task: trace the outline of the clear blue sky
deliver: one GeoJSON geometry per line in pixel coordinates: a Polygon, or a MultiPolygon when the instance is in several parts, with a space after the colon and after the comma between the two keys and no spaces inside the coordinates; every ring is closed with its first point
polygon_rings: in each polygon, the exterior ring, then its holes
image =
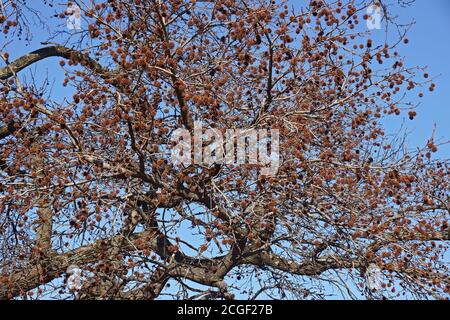
{"type": "MultiPolygon", "coordinates": [[[[403,8],[398,6],[396,0],[385,0],[384,3],[394,3],[390,8],[402,23],[416,21],[409,34],[410,44],[401,46],[399,50],[401,54],[407,57],[407,65],[429,66],[429,73],[433,76],[439,76],[436,80],[437,88],[434,93],[426,93],[424,98],[416,101],[421,103],[418,112],[418,117],[413,121],[408,120],[406,113],[399,117],[393,117],[386,120],[387,131],[394,133],[404,123],[410,133],[408,143],[410,147],[423,146],[431,135],[434,126],[436,123],[436,139],[443,141],[450,140],[450,8],[450,0],[417,0],[411,6],[403,8]]],[[[63,76],[61,72],[52,72],[52,68],[58,68],[58,59],[54,58],[40,63],[31,70],[36,70],[36,75],[50,75],[50,79],[56,80],[53,96],[61,99],[71,91],[61,91],[60,86],[63,76]]],[[[24,40],[21,44],[15,41],[8,46],[8,50],[13,58],[40,47],[40,42],[47,40],[47,33],[35,28],[34,37],[30,45],[26,46],[24,40]]],[[[44,10],[43,18],[51,24],[56,23],[60,24],[62,20],[53,18],[56,9],[61,11],[63,7],[51,9],[43,4],[39,9],[44,10]]],[[[442,158],[450,158],[450,145],[441,147],[437,155],[442,158]]],[[[372,30],[373,38],[384,38],[384,30],[372,30]]],[[[291,5],[298,8],[305,1],[289,0],[291,5]]],[[[0,36],[0,48],[2,47],[3,37],[0,36]]],[[[36,0],[33,5],[41,2],[36,0]]]]}
{"type": "MultiPolygon", "coordinates": [[[[418,110],[418,117],[413,121],[406,121],[409,129],[413,130],[408,140],[411,147],[423,144],[430,136],[434,124],[436,124],[436,139],[450,140],[450,0],[417,0],[414,4],[407,8],[393,8],[403,23],[413,20],[416,22],[409,34],[410,44],[402,46],[401,51],[406,57],[408,65],[419,65],[428,66],[431,76],[440,76],[436,79],[437,91],[425,95],[418,110]]],[[[450,145],[442,147],[438,155],[443,158],[450,158],[450,145]]],[[[372,32],[381,32],[375,30],[372,32]]]]}

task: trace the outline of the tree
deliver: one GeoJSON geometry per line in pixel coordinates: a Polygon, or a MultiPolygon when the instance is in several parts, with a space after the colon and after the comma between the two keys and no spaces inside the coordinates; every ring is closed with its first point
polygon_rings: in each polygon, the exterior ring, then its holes
{"type": "MultiPolygon", "coordinates": [[[[25,55],[12,58],[6,49],[32,36],[30,15],[41,15],[25,1],[3,0],[0,21],[6,40],[2,55],[4,63],[0,70],[0,213],[0,299],[72,296],[78,299],[151,299],[169,297],[215,299],[241,297],[324,298],[337,288],[345,298],[449,298],[450,280],[447,260],[449,233],[449,162],[432,158],[439,145],[432,137],[421,150],[409,150],[400,135],[393,138],[385,133],[382,119],[407,113],[412,120],[416,114],[413,96],[423,96],[423,87],[433,91],[436,86],[422,67],[410,67],[396,48],[408,42],[405,29],[388,16],[384,3],[386,33],[399,36],[398,41],[377,43],[365,27],[369,2],[314,0],[293,8],[283,1],[249,0],[107,0],[79,6],[83,20],[81,30],[54,29],[45,46],[25,55]],[[272,128],[280,131],[280,165],[277,175],[261,175],[261,166],[249,164],[175,165],[170,158],[171,134],[180,127],[194,133],[194,120],[221,131],[232,128],[272,128]],[[22,77],[30,67],[54,56],[61,60],[51,71],[65,74],[63,85],[72,94],[59,100],[47,86],[38,86],[43,77],[22,77]],[[82,288],[70,289],[63,282],[68,267],[77,266],[83,273],[82,288]]],[[[55,17],[64,23],[70,11],[55,17]]]]}

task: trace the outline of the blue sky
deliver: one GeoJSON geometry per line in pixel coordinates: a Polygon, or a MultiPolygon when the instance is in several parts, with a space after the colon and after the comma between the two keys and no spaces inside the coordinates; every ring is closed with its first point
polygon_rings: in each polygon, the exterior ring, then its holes
{"type": "MultiPolygon", "coordinates": [[[[403,124],[409,133],[408,145],[413,148],[424,145],[431,135],[435,124],[436,126],[436,139],[442,142],[450,140],[449,120],[450,116],[450,63],[449,59],[450,53],[450,0],[416,0],[412,5],[404,8],[397,5],[397,1],[387,1],[393,3],[390,9],[399,19],[401,23],[415,22],[408,36],[411,42],[407,45],[402,44],[399,50],[400,54],[406,56],[408,65],[427,66],[431,76],[436,76],[437,89],[432,93],[426,93],[424,98],[413,102],[421,103],[418,112],[418,117],[413,121],[408,120],[406,113],[399,117],[389,117],[385,122],[387,131],[394,134],[403,124]]],[[[63,78],[62,72],[52,72],[52,69],[59,69],[57,57],[41,62],[31,68],[37,77],[50,75],[50,81],[55,80],[55,89],[52,93],[54,97],[61,99],[71,91],[61,90],[60,84],[63,78]]],[[[19,42],[15,41],[8,46],[11,57],[15,58],[30,51],[42,47],[41,42],[47,40],[48,34],[35,27],[34,37],[30,44],[26,45],[25,41],[19,42]]],[[[62,20],[53,18],[55,10],[63,10],[62,6],[51,9],[47,6],[43,5],[40,9],[44,11],[42,18],[52,25],[56,23],[60,24],[62,20]]],[[[441,158],[450,158],[450,144],[441,147],[437,155],[441,158]]],[[[384,30],[372,30],[373,39],[384,39],[384,30]]],[[[304,1],[290,0],[290,4],[298,9],[304,1]]],[[[0,37],[0,49],[3,41],[0,37]]]]}

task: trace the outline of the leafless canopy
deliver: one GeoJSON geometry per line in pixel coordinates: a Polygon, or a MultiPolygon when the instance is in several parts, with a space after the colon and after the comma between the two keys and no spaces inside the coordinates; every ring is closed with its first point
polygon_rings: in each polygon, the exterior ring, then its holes
{"type": "Polygon", "coordinates": [[[424,69],[410,66],[401,55],[401,47],[408,43],[404,28],[387,15],[381,31],[398,35],[398,41],[379,44],[366,29],[368,1],[302,1],[292,8],[288,2],[261,0],[141,0],[73,1],[81,10],[81,30],[68,30],[65,21],[71,13],[47,0],[42,15],[28,1],[2,0],[0,10],[0,28],[3,32],[0,72],[0,298],[152,299],[164,298],[221,299],[243,298],[326,298],[330,295],[352,298],[448,298],[450,290],[448,263],[449,217],[449,162],[432,159],[439,145],[432,137],[421,150],[409,150],[401,136],[389,137],[381,124],[384,117],[416,117],[413,100],[436,87],[424,69]],[[170,161],[170,134],[179,127],[192,131],[194,119],[223,131],[230,128],[272,128],[280,130],[280,168],[276,177],[262,176],[257,165],[176,166],[170,161]],[[48,43],[21,57],[15,46],[30,39],[37,25],[48,31],[48,43]],[[82,288],[66,286],[67,268],[74,264],[82,270],[82,288]],[[380,288],[367,288],[367,266],[379,267],[380,288]],[[29,71],[45,63],[53,64],[48,78],[29,71]],[[54,11],[59,13],[46,26],[37,18],[54,11]],[[66,78],[54,88],[46,85],[57,74],[66,78]]]}

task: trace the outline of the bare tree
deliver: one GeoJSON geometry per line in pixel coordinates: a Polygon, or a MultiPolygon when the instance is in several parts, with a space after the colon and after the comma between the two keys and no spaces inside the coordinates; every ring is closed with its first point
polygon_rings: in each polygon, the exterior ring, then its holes
{"type": "MultiPolygon", "coordinates": [[[[450,283],[448,268],[449,212],[449,160],[433,160],[439,144],[431,138],[421,150],[409,150],[400,135],[391,139],[383,130],[383,118],[407,113],[411,120],[417,115],[411,97],[436,88],[423,68],[409,67],[396,48],[407,41],[405,28],[386,21],[400,37],[395,43],[376,44],[365,27],[366,9],[372,2],[314,0],[293,9],[283,2],[263,0],[126,0],[108,0],[86,5],[76,2],[83,14],[82,29],[69,34],[63,25],[50,39],[64,39],[14,59],[3,49],[4,66],[0,68],[0,299],[62,297],[70,295],[78,299],[143,299],[168,298],[231,299],[237,295],[256,299],[264,295],[273,298],[325,298],[334,289],[349,298],[449,298],[450,283]],[[280,167],[276,176],[260,175],[260,165],[175,165],[170,158],[171,134],[181,127],[193,133],[195,120],[221,131],[232,128],[272,128],[280,131],[280,167]],[[74,93],[61,102],[39,86],[39,77],[21,77],[27,68],[54,56],[61,61],[52,71],[65,73],[64,84],[74,93]],[[63,284],[67,269],[74,265],[83,270],[83,287],[72,290],[63,284]]],[[[20,39],[16,28],[27,26],[25,1],[2,1],[0,23],[10,46],[20,39]]],[[[58,15],[64,23],[70,11],[58,15]]]]}

